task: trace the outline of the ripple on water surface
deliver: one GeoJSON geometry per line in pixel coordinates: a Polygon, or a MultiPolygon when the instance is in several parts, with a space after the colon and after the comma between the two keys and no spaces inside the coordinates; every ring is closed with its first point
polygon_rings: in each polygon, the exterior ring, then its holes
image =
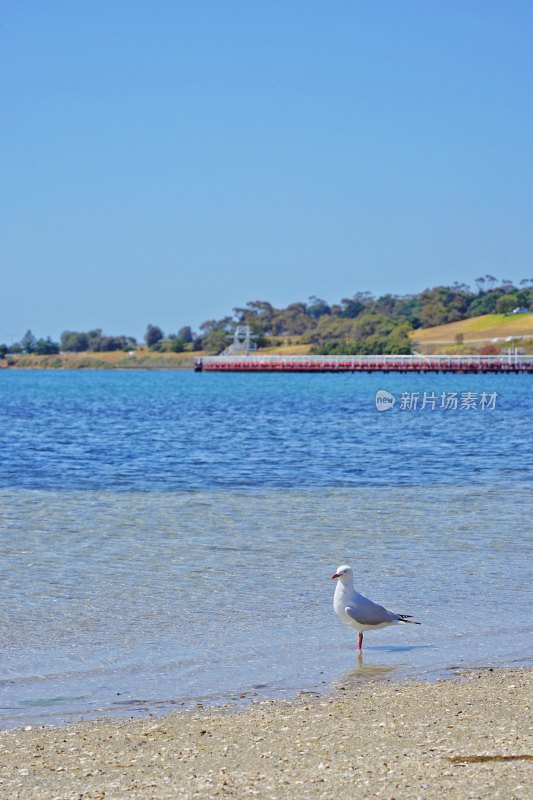
{"type": "Polygon", "coordinates": [[[0,717],[4,726],[31,720],[59,721],[73,716],[163,710],[181,703],[287,696],[370,679],[445,674],[450,666],[523,662],[530,628],[527,535],[530,526],[533,425],[533,383],[529,376],[424,375],[195,375],[191,373],[1,371],[0,380],[0,544],[0,630],[3,646],[3,670],[0,679],[0,717]],[[356,662],[354,635],[333,616],[331,572],[342,562],[353,563],[357,589],[395,610],[416,615],[423,625],[393,628],[365,636],[364,662],[356,662]],[[401,410],[401,393],[498,392],[494,411],[401,410]],[[387,413],[376,413],[375,394],[380,388],[395,394],[397,404],[387,413]]]}
{"type": "Polygon", "coordinates": [[[0,696],[3,725],[15,724],[29,719],[53,721],[102,713],[141,713],[167,709],[183,702],[210,702],[293,695],[300,690],[321,691],[335,681],[347,686],[359,680],[443,674],[449,666],[523,661],[532,626],[526,613],[530,589],[524,534],[530,509],[529,495],[517,484],[515,490],[462,486],[297,490],[282,489],[196,492],[61,492],[20,490],[0,493],[2,544],[0,628],[5,651],[0,696]],[[349,561],[355,568],[357,589],[399,612],[414,613],[422,626],[392,628],[365,636],[364,663],[355,659],[355,636],[333,616],[331,572],[340,563],[349,561]]]}

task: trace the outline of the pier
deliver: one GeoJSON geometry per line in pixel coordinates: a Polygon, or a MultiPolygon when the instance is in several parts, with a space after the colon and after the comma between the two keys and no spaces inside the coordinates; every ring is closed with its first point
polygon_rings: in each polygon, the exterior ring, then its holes
{"type": "Polygon", "coordinates": [[[329,372],[333,373],[348,372],[414,372],[487,373],[533,373],[533,355],[468,356],[422,355],[358,355],[354,356],[298,355],[259,355],[255,354],[208,356],[195,361],[195,370],[201,372],[285,372],[292,373],[329,372]]]}

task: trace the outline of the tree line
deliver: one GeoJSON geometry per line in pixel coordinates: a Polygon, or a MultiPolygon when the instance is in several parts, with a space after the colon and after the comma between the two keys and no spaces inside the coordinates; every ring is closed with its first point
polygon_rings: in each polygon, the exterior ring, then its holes
{"type": "MultiPolygon", "coordinates": [[[[275,345],[289,337],[297,337],[300,342],[310,344],[313,353],[362,354],[407,354],[411,352],[409,335],[411,331],[457,321],[490,313],[510,313],[517,308],[533,310],[533,279],[522,279],[517,286],[510,280],[499,280],[489,274],[476,279],[476,288],[456,282],[450,286],[439,286],[411,295],[387,294],[377,297],[368,292],[359,292],[334,304],[313,295],[306,302],[296,302],[280,309],[263,300],[250,301],[243,307],[235,307],[232,314],[218,320],[210,319],[201,324],[197,333],[188,325],[181,326],[176,333],[165,334],[161,327],[148,323],[143,341],[151,350],[180,352],[195,351],[222,352],[238,325],[249,325],[260,347],[275,345]]],[[[139,345],[133,336],[105,336],[100,328],[86,332],[64,331],[57,343],[49,338],[37,339],[29,329],[19,343],[0,345],[0,357],[13,353],[44,355],[62,352],[101,352],[117,350],[131,351],[139,345]]]]}

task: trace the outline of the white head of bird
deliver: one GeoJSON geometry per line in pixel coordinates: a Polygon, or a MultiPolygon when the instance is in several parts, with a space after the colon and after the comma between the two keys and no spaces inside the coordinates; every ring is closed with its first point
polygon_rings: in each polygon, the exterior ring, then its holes
{"type": "Polygon", "coordinates": [[[332,579],[338,579],[341,583],[346,584],[353,583],[353,571],[350,565],[342,565],[337,568],[336,572],[332,575],[332,579]]]}

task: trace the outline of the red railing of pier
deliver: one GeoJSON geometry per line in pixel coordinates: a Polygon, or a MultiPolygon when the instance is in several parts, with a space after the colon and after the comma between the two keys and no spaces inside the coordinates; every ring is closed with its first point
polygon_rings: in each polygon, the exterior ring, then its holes
{"type": "Polygon", "coordinates": [[[195,367],[196,371],[248,372],[430,372],[491,373],[533,373],[533,356],[514,355],[506,356],[425,356],[417,355],[395,356],[390,355],[346,356],[282,356],[255,355],[209,356],[196,360],[195,367]]]}

